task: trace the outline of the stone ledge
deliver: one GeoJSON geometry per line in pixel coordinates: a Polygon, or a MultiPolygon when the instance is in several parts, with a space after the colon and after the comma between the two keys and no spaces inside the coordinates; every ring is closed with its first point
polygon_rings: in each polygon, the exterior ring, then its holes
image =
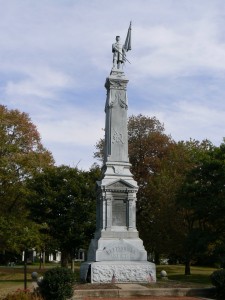
{"type": "Polygon", "coordinates": [[[74,295],[71,299],[72,300],[80,300],[86,297],[106,297],[108,298],[112,297],[119,298],[137,296],[188,296],[195,297],[193,296],[202,297],[211,297],[216,294],[215,293],[215,288],[151,288],[147,289],[136,289],[138,290],[130,289],[126,289],[128,290],[123,289],[119,289],[91,290],[75,290],[74,295]]]}

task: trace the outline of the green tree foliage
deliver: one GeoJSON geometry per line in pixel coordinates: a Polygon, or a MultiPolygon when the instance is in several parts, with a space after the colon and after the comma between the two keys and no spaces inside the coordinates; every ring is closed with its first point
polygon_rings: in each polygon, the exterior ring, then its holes
{"type": "Polygon", "coordinates": [[[157,263],[161,253],[167,256],[175,251],[176,254],[181,241],[181,236],[179,230],[181,221],[177,214],[176,201],[176,194],[180,184],[182,182],[185,171],[185,161],[184,163],[185,156],[182,148],[174,142],[168,146],[167,153],[160,159],[160,165],[155,173],[150,176],[147,176],[147,182],[145,190],[144,189],[145,196],[141,202],[142,207],[138,217],[141,237],[144,239],[145,245],[149,252],[155,253],[157,263]]]}
{"type": "MultiPolygon", "coordinates": [[[[208,149],[199,152],[197,158],[196,165],[188,172],[184,181],[180,189],[177,201],[179,212],[183,217],[183,231],[185,236],[184,245],[187,264],[193,258],[205,254],[209,255],[217,252],[224,251],[225,239],[225,184],[225,145],[224,143],[219,147],[213,147],[209,145],[208,149]]],[[[187,266],[187,273],[188,271],[188,264],[187,266]]]]}
{"type": "Polygon", "coordinates": [[[95,183],[100,175],[99,169],[95,167],[87,172],[81,171],[76,168],[71,168],[67,166],[56,167],[50,168],[41,173],[36,175],[30,182],[29,187],[33,192],[29,200],[29,206],[31,210],[33,220],[39,223],[46,223],[48,228],[48,233],[52,238],[54,243],[54,247],[62,252],[62,265],[66,266],[70,257],[74,257],[75,250],[82,248],[87,248],[95,228],[95,183]]]}
{"type": "Polygon", "coordinates": [[[41,143],[40,136],[35,126],[31,121],[28,115],[17,110],[10,110],[0,104],[0,201],[1,205],[0,210],[0,237],[1,239],[0,250],[5,251],[3,250],[19,251],[28,244],[28,240],[33,238],[33,246],[39,240],[38,233],[38,229],[28,218],[28,212],[25,204],[25,200],[29,192],[26,186],[27,179],[42,171],[45,167],[53,164],[53,159],[51,153],[45,149],[41,143]]]}

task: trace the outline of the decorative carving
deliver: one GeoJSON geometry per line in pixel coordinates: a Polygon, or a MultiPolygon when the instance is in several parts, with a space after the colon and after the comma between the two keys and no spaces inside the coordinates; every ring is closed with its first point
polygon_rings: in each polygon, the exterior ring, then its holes
{"type": "Polygon", "coordinates": [[[131,264],[119,264],[111,265],[113,264],[107,265],[103,264],[99,265],[92,265],[92,281],[93,283],[98,282],[106,283],[111,281],[114,274],[115,279],[115,282],[119,283],[126,282],[156,282],[155,273],[155,271],[151,264],[135,264],[129,263],[131,264]]]}
{"type": "Polygon", "coordinates": [[[125,75],[123,71],[119,70],[112,69],[110,75],[114,77],[121,78],[125,77],[125,75]]]}
{"type": "Polygon", "coordinates": [[[126,102],[127,101],[122,98],[120,98],[119,101],[120,107],[123,108],[127,109],[128,107],[126,103],[126,102]]]}
{"type": "Polygon", "coordinates": [[[108,107],[111,108],[114,106],[114,99],[113,99],[111,91],[110,90],[109,97],[109,102],[108,107]]]}
{"type": "Polygon", "coordinates": [[[125,80],[117,79],[119,80],[115,79],[108,79],[108,82],[106,84],[106,88],[108,88],[120,90],[126,90],[127,85],[127,81],[125,80]]]}
{"type": "Polygon", "coordinates": [[[124,96],[121,91],[117,90],[119,91],[116,91],[115,96],[116,103],[117,103],[119,104],[121,108],[123,108],[127,109],[126,98],[124,98],[124,96]]]}
{"type": "Polygon", "coordinates": [[[134,193],[137,191],[133,190],[121,189],[115,189],[117,190],[113,189],[107,189],[104,191],[108,192],[123,193],[123,192],[130,193],[134,193]]]}
{"type": "Polygon", "coordinates": [[[123,108],[127,109],[128,107],[127,103],[126,102],[126,98],[123,97],[127,95],[123,95],[123,92],[120,90],[119,90],[115,92],[115,96],[113,98],[112,93],[112,92],[110,89],[109,95],[108,95],[105,107],[105,111],[108,109],[106,108],[111,108],[117,104],[117,103],[119,104],[121,108],[123,108]]]}
{"type": "Polygon", "coordinates": [[[123,134],[121,133],[120,133],[114,129],[113,128],[114,132],[114,133],[112,137],[112,142],[113,144],[118,143],[124,144],[123,138],[123,134]]]}
{"type": "MultiPolygon", "coordinates": [[[[131,186],[120,181],[118,181],[110,185],[106,186],[106,187],[105,191],[108,192],[122,192],[127,194],[130,193],[134,193],[138,190],[135,188],[134,188],[131,186]]],[[[116,167],[115,165],[114,167],[116,167]]],[[[118,167],[120,167],[119,165],[118,167]]]]}
{"type": "Polygon", "coordinates": [[[110,186],[112,188],[125,188],[128,186],[123,183],[119,181],[120,182],[117,182],[110,186]]]}
{"type": "Polygon", "coordinates": [[[120,103],[122,98],[122,95],[121,90],[120,92],[119,90],[115,92],[115,97],[116,103],[120,103]]]}
{"type": "Polygon", "coordinates": [[[116,174],[122,174],[124,169],[124,167],[122,166],[113,166],[114,172],[116,174]]]}

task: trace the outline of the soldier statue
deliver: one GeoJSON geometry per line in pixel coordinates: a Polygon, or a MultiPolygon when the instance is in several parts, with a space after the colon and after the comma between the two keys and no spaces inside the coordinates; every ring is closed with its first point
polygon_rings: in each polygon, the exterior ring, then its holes
{"type": "Polygon", "coordinates": [[[113,59],[113,69],[121,69],[122,64],[127,61],[129,62],[126,57],[126,52],[130,50],[131,50],[131,22],[130,24],[125,42],[123,46],[120,42],[120,36],[116,36],[116,42],[112,45],[113,59]]]}

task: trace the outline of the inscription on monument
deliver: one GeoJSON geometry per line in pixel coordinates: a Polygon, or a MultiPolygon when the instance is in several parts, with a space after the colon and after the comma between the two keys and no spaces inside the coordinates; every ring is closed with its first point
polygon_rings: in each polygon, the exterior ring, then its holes
{"type": "Polygon", "coordinates": [[[113,261],[113,260],[122,261],[129,261],[140,260],[141,254],[139,250],[132,245],[128,243],[123,240],[119,240],[119,241],[114,242],[107,245],[103,248],[103,252],[102,254],[104,258],[104,260],[113,261]]]}
{"type": "Polygon", "coordinates": [[[126,226],[126,202],[125,202],[122,200],[114,200],[112,203],[112,225],[115,226],[126,226]]]}
{"type": "Polygon", "coordinates": [[[136,253],[135,249],[133,247],[125,245],[121,246],[117,245],[113,247],[105,250],[106,254],[112,259],[121,260],[131,260],[134,256],[135,258],[136,253]]]}

